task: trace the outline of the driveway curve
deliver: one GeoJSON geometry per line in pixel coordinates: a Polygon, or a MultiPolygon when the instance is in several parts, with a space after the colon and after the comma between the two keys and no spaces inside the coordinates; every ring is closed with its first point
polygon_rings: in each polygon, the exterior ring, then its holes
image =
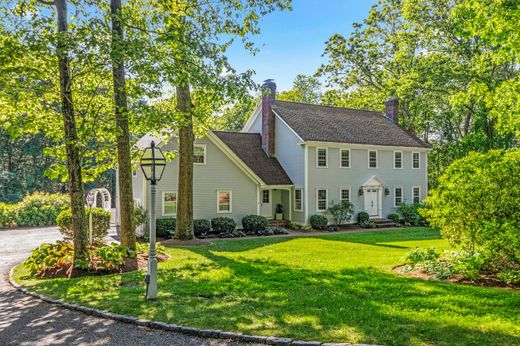
{"type": "Polygon", "coordinates": [[[231,341],[198,338],[176,333],[145,328],[83,314],[53,305],[23,294],[12,288],[8,282],[8,275],[10,268],[23,260],[35,247],[44,242],[51,242],[61,238],[60,234],[56,228],[30,229],[0,230],[0,345],[191,345],[248,345],[231,341]]]}

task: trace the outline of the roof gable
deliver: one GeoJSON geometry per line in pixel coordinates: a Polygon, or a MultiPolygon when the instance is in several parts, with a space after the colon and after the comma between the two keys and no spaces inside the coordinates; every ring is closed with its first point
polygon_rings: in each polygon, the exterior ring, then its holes
{"type": "Polygon", "coordinates": [[[305,141],[312,141],[342,143],[391,146],[430,148],[430,146],[400,126],[395,124],[379,112],[308,104],[277,100],[272,107],[274,112],[280,117],[305,141]]]}

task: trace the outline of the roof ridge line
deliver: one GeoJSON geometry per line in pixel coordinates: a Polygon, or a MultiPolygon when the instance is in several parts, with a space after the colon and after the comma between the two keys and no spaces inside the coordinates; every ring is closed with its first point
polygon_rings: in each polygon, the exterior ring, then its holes
{"type": "Polygon", "coordinates": [[[361,111],[375,113],[384,116],[384,113],[380,111],[376,111],[364,109],[345,107],[335,106],[331,105],[317,104],[308,103],[295,101],[281,100],[275,100],[275,107],[277,102],[293,103],[297,104],[313,106],[321,107],[325,107],[337,109],[344,109],[348,110],[361,111]]]}

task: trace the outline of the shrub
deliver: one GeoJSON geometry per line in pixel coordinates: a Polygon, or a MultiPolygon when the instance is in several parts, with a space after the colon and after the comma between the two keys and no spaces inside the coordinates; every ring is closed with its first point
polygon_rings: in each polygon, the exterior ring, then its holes
{"type": "Polygon", "coordinates": [[[173,238],[175,234],[176,224],[176,218],[172,217],[163,217],[165,218],[160,218],[156,219],[156,236],[158,237],[169,238],[173,238]]]}
{"type": "Polygon", "coordinates": [[[423,208],[423,205],[418,203],[410,204],[401,203],[397,208],[397,212],[403,220],[406,225],[415,225],[413,226],[424,224],[424,220],[419,213],[419,209],[423,208]]]}
{"type": "Polygon", "coordinates": [[[485,258],[482,254],[478,253],[472,253],[465,251],[453,251],[448,253],[448,257],[453,264],[453,271],[458,274],[460,274],[465,278],[474,281],[478,279],[483,267],[486,262],[485,258]]]}
{"type": "Polygon", "coordinates": [[[209,233],[210,233],[211,229],[211,224],[209,220],[205,219],[197,219],[193,221],[193,227],[195,236],[199,238],[206,238],[209,233]]]}
{"type": "Polygon", "coordinates": [[[57,216],[70,205],[69,198],[67,195],[61,194],[48,194],[37,192],[30,195],[25,196],[23,200],[15,206],[16,211],[16,224],[19,226],[44,226],[55,225],[57,216]]]}
{"type": "Polygon", "coordinates": [[[437,278],[442,280],[446,280],[452,277],[454,273],[454,265],[450,262],[446,261],[432,260],[422,262],[422,267],[428,274],[433,275],[437,278]]]}
{"type": "Polygon", "coordinates": [[[514,270],[508,269],[503,271],[502,271],[497,274],[497,277],[503,282],[510,285],[520,285],[520,270],[514,270]]]}
{"type": "Polygon", "coordinates": [[[464,251],[484,253],[490,262],[489,266],[495,272],[518,268],[520,261],[520,211],[517,204],[520,199],[520,149],[508,151],[491,150],[485,153],[470,153],[465,157],[453,162],[439,179],[437,188],[431,191],[425,202],[428,208],[419,211],[435,229],[439,229],[444,237],[453,245],[461,246],[464,251]]]}
{"type": "Polygon", "coordinates": [[[349,222],[353,216],[354,208],[353,204],[347,201],[343,201],[336,204],[332,204],[328,209],[328,211],[332,216],[337,224],[345,224],[349,222]]]}
{"type": "Polygon", "coordinates": [[[322,230],[326,229],[328,222],[328,221],[326,217],[322,215],[316,214],[317,215],[312,215],[310,218],[310,223],[312,228],[322,230]]]}
{"type": "Polygon", "coordinates": [[[274,235],[285,235],[290,233],[284,228],[279,226],[275,226],[277,227],[272,227],[268,229],[273,232],[274,235]]]}
{"type": "Polygon", "coordinates": [[[400,215],[396,213],[392,213],[390,214],[389,214],[387,218],[393,221],[394,223],[399,224],[400,222],[400,215]]]}
{"type": "Polygon", "coordinates": [[[242,220],[242,225],[245,233],[251,233],[255,232],[259,230],[263,230],[267,229],[268,225],[268,223],[267,218],[257,215],[247,215],[249,216],[245,216],[242,220]]]}
{"type": "MultiPolygon", "coordinates": [[[[111,212],[100,208],[86,208],[86,221],[88,226],[89,215],[92,211],[93,227],[93,241],[100,241],[107,236],[110,226],[111,212]]],[[[56,219],[56,223],[57,223],[60,231],[63,235],[65,239],[73,240],[73,232],[71,226],[72,221],[71,218],[72,213],[70,208],[64,210],[60,213],[56,219]]]]}
{"type": "Polygon", "coordinates": [[[140,207],[135,207],[134,210],[134,227],[138,227],[146,224],[148,220],[148,216],[147,212],[144,208],[140,207]]]}
{"type": "Polygon", "coordinates": [[[231,233],[235,230],[236,226],[236,222],[232,219],[228,217],[218,217],[213,219],[212,218],[211,224],[213,231],[214,232],[218,234],[223,233],[231,233]]]}
{"type": "Polygon", "coordinates": [[[9,227],[15,227],[16,225],[16,214],[15,205],[4,203],[0,203],[0,228],[9,227]]]}
{"type": "Polygon", "coordinates": [[[63,241],[59,241],[53,244],[45,243],[33,250],[31,254],[24,262],[28,267],[31,276],[41,275],[47,271],[55,268],[64,266],[71,265],[74,257],[74,251],[73,246],[71,243],[63,241]]]}
{"type": "Polygon", "coordinates": [[[365,220],[358,224],[362,227],[365,228],[375,228],[376,226],[375,222],[369,219],[370,220],[365,220]]]}
{"type": "Polygon", "coordinates": [[[96,269],[101,269],[111,271],[119,271],[123,266],[126,258],[135,257],[136,253],[129,251],[128,247],[114,243],[108,245],[103,245],[93,248],[91,255],[91,259],[95,262],[96,269]]]}
{"type": "Polygon", "coordinates": [[[364,222],[369,221],[370,219],[370,217],[368,213],[363,211],[358,213],[358,223],[361,224],[364,222]]]}
{"type": "Polygon", "coordinates": [[[440,255],[434,247],[424,249],[417,247],[415,249],[411,250],[408,254],[406,258],[406,263],[410,264],[414,267],[421,262],[437,260],[440,256],[440,255]]]}

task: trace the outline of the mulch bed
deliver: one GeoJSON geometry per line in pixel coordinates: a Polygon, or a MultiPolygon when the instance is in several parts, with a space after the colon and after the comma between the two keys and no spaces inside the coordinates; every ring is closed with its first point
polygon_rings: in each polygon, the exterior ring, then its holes
{"type": "Polygon", "coordinates": [[[496,278],[489,275],[482,274],[477,281],[474,282],[463,278],[460,274],[455,274],[452,278],[445,280],[441,280],[437,278],[433,274],[429,274],[421,269],[417,268],[410,271],[404,271],[405,265],[399,265],[401,266],[394,267],[393,271],[401,275],[425,280],[440,281],[444,281],[452,283],[475,286],[484,287],[488,287],[500,289],[513,290],[520,290],[520,286],[516,286],[508,285],[501,281],[496,278]]]}

